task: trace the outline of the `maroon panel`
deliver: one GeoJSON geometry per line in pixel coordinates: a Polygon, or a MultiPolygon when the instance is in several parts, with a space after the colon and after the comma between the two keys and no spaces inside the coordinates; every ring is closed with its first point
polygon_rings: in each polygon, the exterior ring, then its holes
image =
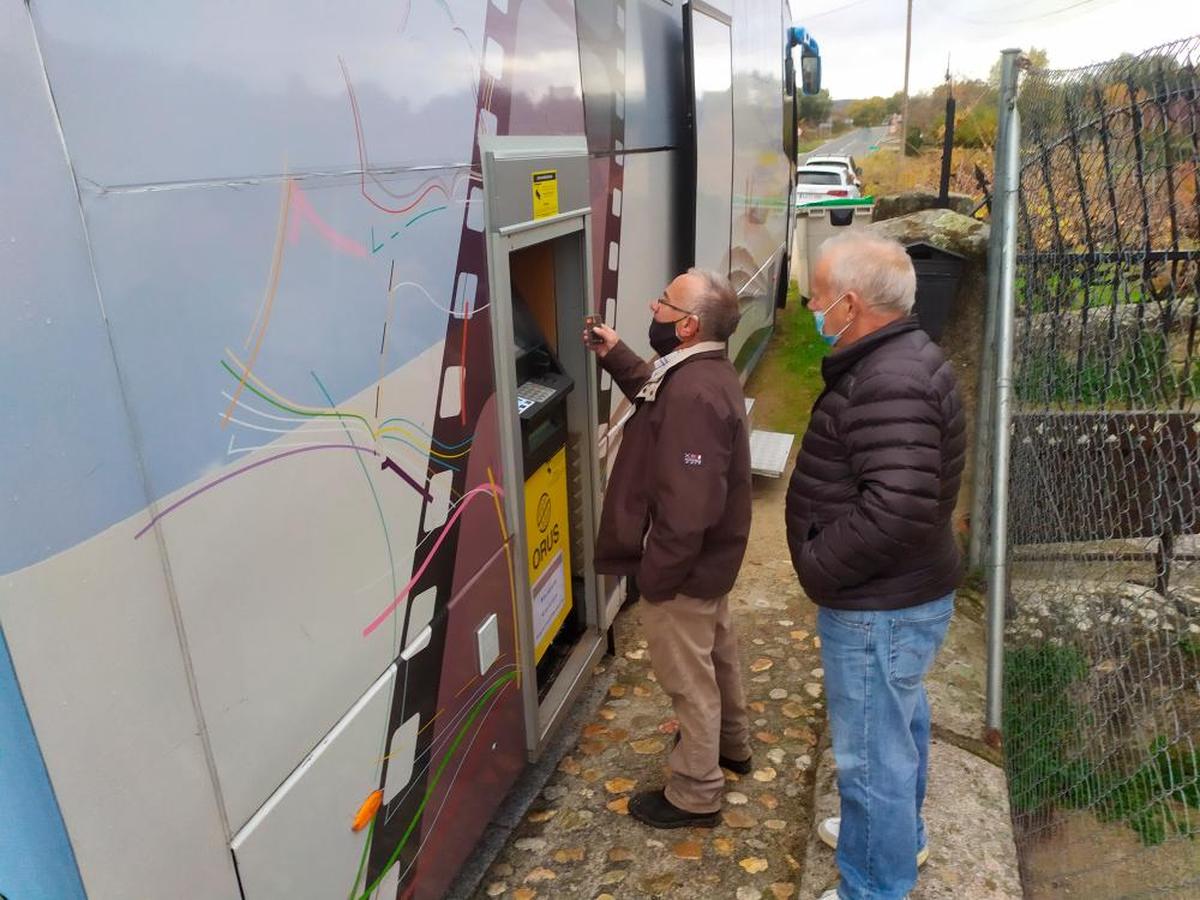
{"type": "MultiPolygon", "coordinates": [[[[452,499],[468,504],[460,514],[428,530],[422,524],[413,572],[426,568],[409,595],[414,596],[431,587],[437,590],[431,644],[401,667],[388,730],[390,734],[417,711],[423,722],[435,721],[447,691],[462,704],[455,692],[473,693],[473,689],[452,678],[462,672],[444,669],[456,657],[475,658],[474,632],[490,602],[496,611],[510,610],[506,563],[502,570],[492,563],[500,538],[494,503],[488,493],[488,464],[501,487],[511,474],[497,471],[495,415],[483,415],[495,395],[485,234],[471,228],[471,207],[464,207],[455,282],[467,276],[478,280],[472,308],[458,308],[458,290],[450,302],[442,369],[460,372],[461,415],[435,420],[434,443],[444,447],[471,445],[464,469],[454,476],[452,499]],[[504,593],[492,586],[503,570],[504,593]]],[[[461,739],[430,726],[418,735],[416,773],[410,789],[377,816],[365,881],[371,885],[394,864],[401,873],[399,894],[427,893],[426,878],[433,885],[470,853],[478,834],[463,822],[459,803],[447,804],[438,816],[438,803],[453,782],[487,784],[498,802],[523,763],[523,737],[519,704],[512,689],[506,687],[499,704],[465,730],[461,739]],[[499,727],[506,733],[505,752],[477,758],[470,734],[479,728],[499,727]],[[425,850],[432,846],[429,863],[424,860],[425,850]]],[[[496,134],[509,133],[516,30],[522,0],[508,0],[505,10],[488,2],[483,45],[494,43],[504,55],[500,76],[482,72],[477,96],[476,136],[493,121],[496,134]]],[[[483,204],[479,139],[473,147],[471,184],[475,203],[483,204]]],[[[502,618],[502,648],[511,654],[511,612],[502,618]]],[[[426,475],[429,479],[442,468],[431,464],[426,475]]],[[[438,410],[447,380],[438,385],[438,410]]],[[[386,784],[387,762],[380,781],[386,784]]],[[[442,712],[449,723],[454,712],[442,712]]]]}

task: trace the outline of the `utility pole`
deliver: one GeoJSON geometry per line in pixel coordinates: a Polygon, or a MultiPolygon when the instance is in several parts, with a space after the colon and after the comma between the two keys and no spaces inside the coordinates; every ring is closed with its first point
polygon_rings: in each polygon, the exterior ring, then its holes
{"type": "Polygon", "coordinates": [[[909,106],[909,78],[911,47],[912,21],[912,14],[913,0],[907,0],[907,17],[903,96],[901,128],[901,152],[902,156],[906,155],[909,106]]]}

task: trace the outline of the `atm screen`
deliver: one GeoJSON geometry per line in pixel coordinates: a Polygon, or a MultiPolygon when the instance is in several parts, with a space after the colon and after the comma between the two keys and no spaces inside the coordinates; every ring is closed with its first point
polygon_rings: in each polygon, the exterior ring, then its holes
{"type": "Polygon", "coordinates": [[[514,342],[518,358],[531,352],[545,347],[546,341],[537,323],[523,298],[514,289],[513,298],[513,322],[514,342]]]}

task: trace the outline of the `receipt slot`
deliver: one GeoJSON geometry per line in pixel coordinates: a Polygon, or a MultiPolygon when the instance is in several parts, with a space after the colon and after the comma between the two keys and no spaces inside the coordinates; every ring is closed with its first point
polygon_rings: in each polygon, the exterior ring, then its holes
{"type": "Polygon", "coordinates": [[[537,758],[555,725],[563,718],[606,647],[607,617],[591,562],[599,511],[597,439],[597,381],[595,360],[581,342],[584,317],[591,312],[590,199],[586,145],[582,138],[490,138],[483,141],[483,173],[497,415],[505,490],[503,505],[516,560],[523,560],[516,577],[518,650],[529,758],[537,758]]]}

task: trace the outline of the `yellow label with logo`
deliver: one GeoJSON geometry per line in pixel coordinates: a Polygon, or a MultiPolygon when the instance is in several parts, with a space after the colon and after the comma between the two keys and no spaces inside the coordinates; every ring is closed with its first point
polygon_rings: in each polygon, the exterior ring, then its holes
{"type": "Polygon", "coordinates": [[[567,470],[565,446],[548,462],[539,467],[525,482],[525,505],[527,561],[532,603],[535,660],[539,662],[561,627],[572,605],[567,496],[567,470]]]}
{"type": "Polygon", "coordinates": [[[534,220],[559,215],[557,174],[557,170],[543,170],[532,173],[532,204],[533,216],[534,220]]]}

